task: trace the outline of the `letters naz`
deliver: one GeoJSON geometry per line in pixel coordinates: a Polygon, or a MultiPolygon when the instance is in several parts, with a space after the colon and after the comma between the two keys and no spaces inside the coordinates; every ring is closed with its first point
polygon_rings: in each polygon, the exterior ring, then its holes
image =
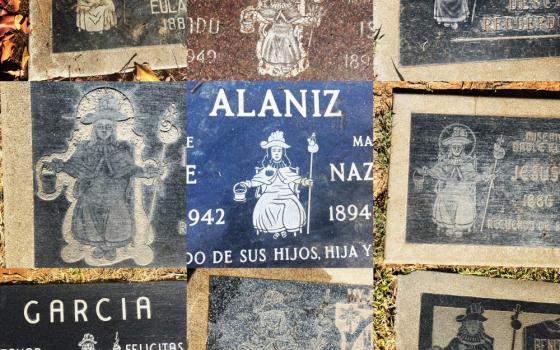
{"type": "MultiPolygon", "coordinates": [[[[93,315],[99,320],[103,322],[107,322],[112,321],[113,317],[117,317],[121,320],[126,321],[129,316],[129,307],[126,298],[121,298],[120,303],[120,312],[111,314],[106,309],[111,306],[111,300],[108,298],[101,298],[96,302],[93,315]]],[[[65,302],[59,300],[52,300],[49,305],[49,323],[62,323],[66,322],[65,302]]],[[[79,299],[75,299],[72,304],[72,310],[73,322],[89,322],[88,314],[91,316],[92,312],[88,313],[88,304],[85,300],[79,299]]],[[[152,312],[150,299],[146,297],[138,297],[135,303],[135,316],[137,320],[145,319],[150,320],[152,317],[152,312]]],[[[41,313],[36,310],[39,305],[38,300],[30,300],[25,305],[23,312],[26,322],[33,325],[38,324],[41,320],[41,313]]]]}
{"type": "Polygon", "coordinates": [[[340,90],[299,90],[299,96],[288,90],[283,90],[284,94],[284,111],[281,111],[277,100],[272,91],[268,88],[258,111],[254,108],[246,110],[245,89],[236,89],[237,95],[237,113],[232,109],[232,105],[224,89],[220,89],[218,93],[211,112],[208,115],[216,118],[219,114],[228,117],[265,117],[272,112],[272,117],[293,117],[296,110],[300,117],[308,118],[308,107],[312,108],[312,117],[343,117],[342,111],[336,110],[340,90]],[[322,101],[328,101],[327,106],[322,110],[322,101]]]}

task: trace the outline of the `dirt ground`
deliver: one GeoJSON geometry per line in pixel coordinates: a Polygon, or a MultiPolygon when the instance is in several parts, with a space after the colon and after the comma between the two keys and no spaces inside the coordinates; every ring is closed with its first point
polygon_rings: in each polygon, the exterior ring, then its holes
{"type": "Polygon", "coordinates": [[[501,278],[546,281],[560,283],[560,269],[516,268],[489,268],[409,265],[411,266],[390,266],[383,263],[386,211],[387,199],[389,195],[387,191],[390,153],[390,142],[392,114],[392,102],[393,92],[399,90],[413,91],[418,93],[499,96],[522,97],[545,97],[560,98],[560,83],[542,82],[512,83],[501,82],[491,83],[475,82],[427,83],[393,82],[387,83],[375,82],[375,123],[374,130],[375,192],[374,196],[375,230],[374,238],[375,256],[374,287],[374,350],[396,350],[394,327],[396,286],[396,276],[404,274],[408,274],[415,270],[426,270],[501,278]]]}

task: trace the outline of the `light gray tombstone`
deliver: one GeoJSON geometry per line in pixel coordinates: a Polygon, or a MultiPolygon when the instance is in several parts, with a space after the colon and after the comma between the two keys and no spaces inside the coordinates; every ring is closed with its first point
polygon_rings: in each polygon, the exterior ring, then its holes
{"type": "Polygon", "coordinates": [[[404,94],[396,94],[394,100],[394,115],[389,176],[389,191],[385,261],[389,263],[413,263],[458,265],[558,267],[560,222],[558,218],[560,203],[558,196],[560,177],[558,158],[560,151],[560,100],[404,94]]]}

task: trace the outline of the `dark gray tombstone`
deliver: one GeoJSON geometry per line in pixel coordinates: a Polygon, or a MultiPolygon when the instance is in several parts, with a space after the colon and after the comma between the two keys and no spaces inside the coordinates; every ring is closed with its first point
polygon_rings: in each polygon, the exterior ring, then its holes
{"type": "Polygon", "coordinates": [[[0,286],[0,326],[2,333],[0,340],[0,349],[79,349],[86,350],[101,349],[124,350],[155,348],[171,350],[186,349],[186,282],[154,282],[141,284],[107,283],[100,284],[34,285],[0,286]]]}
{"type": "Polygon", "coordinates": [[[547,350],[557,348],[560,343],[560,300],[556,294],[557,287],[556,283],[549,283],[505,280],[429,272],[415,272],[411,275],[399,277],[398,284],[396,331],[398,348],[428,350],[453,350],[468,349],[485,350],[502,349],[525,350],[547,350]]]}
{"type": "Polygon", "coordinates": [[[4,130],[18,151],[7,158],[7,162],[17,168],[20,175],[7,174],[7,181],[13,181],[13,197],[7,192],[7,234],[8,266],[73,267],[112,266],[172,266],[183,267],[185,263],[185,184],[184,149],[186,140],[184,133],[185,107],[183,84],[53,83],[32,83],[27,91],[2,90],[6,96],[20,95],[23,106],[8,106],[4,130]],[[14,119],[10,108],[21,111],[14,119]],[[19,205],[26,208],[14,209],[19,205]]]}
{"type": "Polygon", "coordinates": [[[378,1],[375,6],[376,28],[380,30],[379,40],[377,45],[376,72],[382,80],[390,80],[400,74],[406,80],[541,80],[555,80],[558,76],[552,68],[558,65],[560,53],[560,1],[556,0],[401,0],[397,1],[378,1]]]}
{"type": "Polygon", "coordinates": [[[30,0],[30,16],[33,27],[30,36],[30,80],[43,80],[59,77],[70,77],[109,74],[130,70],[133,66],[132,62],[149,63],[153,69],[165,69],[186,67],[185,33],[188,25],[187,8],[187,0],[156,0],[152,1],[140,0],[30,0]]]}

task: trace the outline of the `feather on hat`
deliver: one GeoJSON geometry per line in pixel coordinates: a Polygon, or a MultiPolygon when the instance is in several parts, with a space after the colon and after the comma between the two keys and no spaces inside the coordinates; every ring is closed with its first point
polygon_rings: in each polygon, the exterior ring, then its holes
{"type": "Polygon", "coordinates": [[[260,144],[261,148],[266,149],[273,147],[290,148],[290,146],[285,142],[284,133],[281,131],[275,131],[268,137],[268,141],[262,141],[260,144]]]}

